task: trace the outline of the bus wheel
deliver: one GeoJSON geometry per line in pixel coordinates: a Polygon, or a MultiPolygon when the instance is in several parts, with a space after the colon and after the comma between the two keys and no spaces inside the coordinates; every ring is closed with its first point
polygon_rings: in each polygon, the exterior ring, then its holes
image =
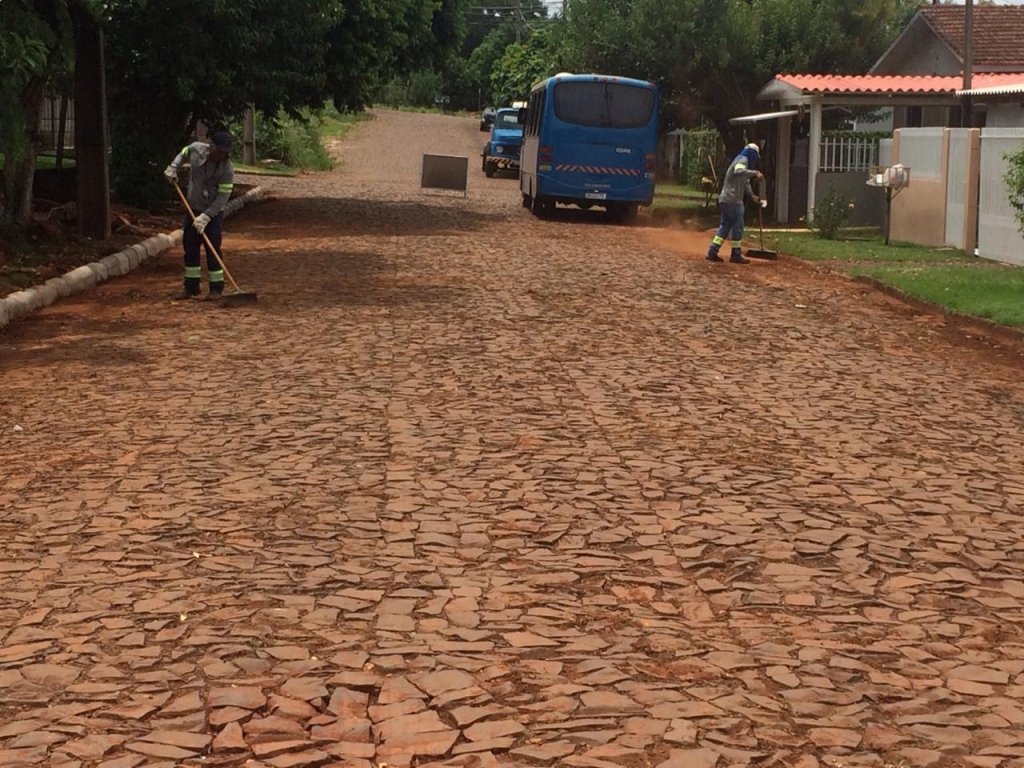
{"type": "Polygon", "coordinates": [[[485,175],[489,178],[493,178],[497,170],[497,163],[485,161],[484,168],[485,175]]]}
{"type": "Polygon", "coordinates": [[[550,215],[554,208],[554,203],[538,195],[533,197],[531,203],[531,211],[537,218],[544,218],[550,215]]]}

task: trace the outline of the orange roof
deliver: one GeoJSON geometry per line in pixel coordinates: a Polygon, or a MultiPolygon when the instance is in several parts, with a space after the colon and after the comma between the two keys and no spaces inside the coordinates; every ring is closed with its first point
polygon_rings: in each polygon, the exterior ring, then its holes
{"type": "MultiPolygon", "coordinates": [[[[780,74],[775,76],[775,81],[800,90],[807,94],[890,95],[935,94],[953,95],[963,87],[962,76],[924,76],[780,74]]],[[[973,75],[971,88],[985,88],[1024,83],[1024,73],[985,73],[973,75]]]]}

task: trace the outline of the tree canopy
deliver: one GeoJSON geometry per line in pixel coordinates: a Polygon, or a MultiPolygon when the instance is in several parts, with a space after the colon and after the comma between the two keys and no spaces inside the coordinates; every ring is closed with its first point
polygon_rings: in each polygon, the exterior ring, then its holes
{"type": "Polygon", "coordinates": [[[0,221],[26,221],[25,188],[30,186],[39,103],[46,91],[65,91],[73,61],[73,9],[100,13],[107,40],[107,68],[114,184],[122,199],[141,203],[161,193],[159,171],[200,120],[215,127],[237,119],[248,103],[269,114],[319,106],[330,97],[339,109],[359,109],[371,103],[383,82],[400,72],[425,71],[443,78],[445,90],[468,107],[474,99],[505,103],[523,97],[535,81],[559,71],[594,71],[648,79],[661,85],[665,122],[688,126],[707,119],[728,137],[728,118],[755,109],[756,92],[780,71],[857,72],[870,65],[908,20],[918,0],[865,0],[853,4],[817,0],[566,0],[563,14],[549,18],[543,0],[221,0],[1,0],[0,5],[0,149],[6,162],[0,221]]]}
{"type": "Polygon", "coordinates": [[[72,8],[100,14],[106,38],[107,82],[112,151],[112,180],[122,199],[143,203],[165,193],[158,172],[201,120],[216,126],[238,118],[248,103],[270,114],[321,105],[331,97],[340,109],[359,109],[370,103],[379,84],[393,73],[436,64],[458,49],[465,33],[468,0],[261,0],[241,3],[230,0],[182,0],[172,3],[143,0],[1,0],[0,5],[0,152],[5,156],[4,191],[0,201],[0,223],[27,224],[40,102],[46,92],[68,92],[67,76],[74,59],[72,8]]]}

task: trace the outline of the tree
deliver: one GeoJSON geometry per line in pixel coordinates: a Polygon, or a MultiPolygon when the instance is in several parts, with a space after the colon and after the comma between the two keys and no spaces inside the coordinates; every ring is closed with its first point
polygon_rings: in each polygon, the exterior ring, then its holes
{"type": "Polygon", "coordinates": [[[274,3],[239,3],[190,0],[171,4],[125,0],[112,5],[107,20],[109,63],[109,104],[112,150],[112,182],[121,199],[144,205],[167,195],[160,171],[190,137],[200,119],[215,128],[242,114],[249,102],[268,114],[322,105],[326,88],[325,64],[328,32],[340,19],[340,8],[334,0],[278,0],[274,3]]]}
{"type": "Polygon", "coordinates": [[[495,65],[491,75],[491,84],[495,104],[504,106],[518,100],[525,100],[534,83],[559,71],[559,57],[558,32],[556,26],[542,26],[532,33],[525,42],[512,44],[507,47],[501,58],[495,65]]]}
{"type": "Polygon", "coordinates": [[[776,74],[783,71],[858,72],[877,58],[910,16],[917,0],[864,0],[858,3],[825,3],[818,0],[676,0],[671,4],[660,0],[568,0],[564,52],[574,69],[632,76],[658,82],[663,94],[663,111],[669,122],[682,125],[699,117],[711,120],[731,148],[738,138],[727,119],[756,109],[756,92],[776,74]]]}
{"type": "Polygon", "coordinates": [[[3,187],[0,193],[0,227],[7,229],[25,229],[30,221],[33,179],[37,151],[40,109],[47,87],[59,80],[65,80],[72,64],[72,27],[66,4],[62,2],[28,2],[24,0],[4,0],[0,5],[0,151],[3,155],[3,187]]]}

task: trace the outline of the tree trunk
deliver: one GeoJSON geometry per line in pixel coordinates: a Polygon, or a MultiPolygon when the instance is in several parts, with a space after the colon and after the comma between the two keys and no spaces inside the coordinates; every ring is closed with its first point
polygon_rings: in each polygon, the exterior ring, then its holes
{"type": "Polygon", "coordinates": [[[35,164],[38,146],[41,107],[44,94],[44,79],[34,76],[21,92],[19,100],[23,130],[20,139],[2,148],[4,152],[4,205],[0,210],[0,226],[22,230],[27,229],[31,221],[32,198],[35,164]]]}
{"type": "Polygon", "coordinates": [[[78,227],[79,235],[101,240],[110,237],[110,194],[108,152],[108,134],[104,69],[104,45],[103,32],[94,18],[76,6],[77,13],[73,13],[76,61],[75,72],[75,133],[78,227]]]}

